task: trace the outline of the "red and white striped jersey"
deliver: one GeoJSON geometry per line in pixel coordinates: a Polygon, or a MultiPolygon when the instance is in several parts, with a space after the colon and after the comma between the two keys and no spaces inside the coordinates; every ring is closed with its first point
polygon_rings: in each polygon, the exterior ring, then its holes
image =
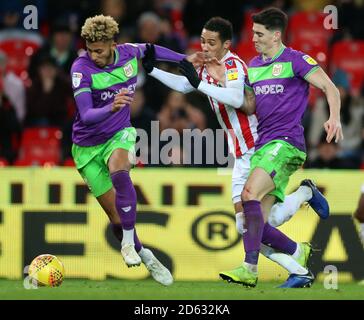
{"type": "MultiPolygon", "coordinates": [[[[208,97],[212,110],[214,111],[221,126],[224,130],[227,137],[230,152],[236,157],[240,157],[246,153],[250,149],[255,146],[255,142],[257,138],[257,119],[255,115],[248,116],[242,111],[233,107],[219,102],[215,98],[208,97]]],[[[221,61],[225,63],[225,86],[210,76],[207,70],[204,66],[198,71],[201,80],[213,85],[223,87],[223,86],[228,87],[240,88],[243,92],[245,77],[247,74],[247,68],[244,62],[235,54],[229,51],[228,52],[221,61]]]]}

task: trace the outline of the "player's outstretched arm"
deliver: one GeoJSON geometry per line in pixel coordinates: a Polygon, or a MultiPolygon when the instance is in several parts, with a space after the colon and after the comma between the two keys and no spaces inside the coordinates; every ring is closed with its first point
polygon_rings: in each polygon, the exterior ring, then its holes
{"type": "Polygon", "coordinates": [[[179,92],[183,93],[187,93],[192,91],[196,89],[188,82],[188,81],[186,77],[177,75],[172,73],[161,70],[155,67],[154,67],[150,75],[158,80],[168,87],[179,92]]]}
{"type": "Polygon", "coordinates": [[[240,81],[230,84],[225,87],[218,87],[214,85],[209,84],[199,79],[198,75],[195,69],[191,63],[184,59],[180,62],[179,67],[180,72],[186,77],[192,86],[201,92],[211,97],[224,104],[226,104],[238,109],[243,105],[244,99],[244,91],[240,89],[243,87],[240,81]]]}
{"type": "Polygon", "coordinates": [[[172,73],[163,71],[155,67],[156,62],[156,58],[155,47],[153,44],[146,44],[144,52],[144,56],[142,59],[142,64],[146,72],[167,86],[172,89],[183,93],[187,93],[194,90],[194,89],[190,84],[187,79],[183,76],[179,76],[172,73]]]}
{"type": "Polygon", "coordinates": [[[336,143],[343,139],[343,135],[342,128],[340,120],[340,93],[336,87],[324,71],[320,67],[318,70],[310,74],[306,77],[306,81],[318,88],[322,90],[325,94],[329,105],[330,113],[329,119],[324,123],[324,127],[327,134],[326,140],[329,144],[334,137],[336,143]]]}

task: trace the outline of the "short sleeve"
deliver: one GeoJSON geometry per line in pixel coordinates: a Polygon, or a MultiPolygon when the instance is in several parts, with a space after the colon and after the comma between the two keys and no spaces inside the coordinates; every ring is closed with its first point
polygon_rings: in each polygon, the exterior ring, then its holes
{"type": "Polygon", "coordinates": [[[299,77],[304,78],[305,78],[310,74],[317,70],[318,70],[319,66],[315,59],[314,59],[310,56],[304,53],[298,51],[294,51],[293,57],[292,61],[294,74],[299,77]]]}
{"type": "Polygon", "coordinates": [[[145,49],[145,44],[143,43],[137,43],[139,44],[133,43],[125,43],[124,48],[131,56],[135,57],[139,60],[140,59],[144,56],[143,53],[145,49]]]}
{"type": "Polygon", "coordinates": [[[87,67],[84,66],[76,61],[73,65],[71,69],[72,88],[73,90],[74,98],[78,95],[83,92],[90,92],[91,94],[91,78],[89,72],[87,71],[87,67]]]}

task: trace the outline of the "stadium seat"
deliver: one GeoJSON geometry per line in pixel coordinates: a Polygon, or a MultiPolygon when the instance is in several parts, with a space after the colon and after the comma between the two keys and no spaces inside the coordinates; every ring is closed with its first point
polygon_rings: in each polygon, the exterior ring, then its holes
{"type": "Polygon", "coordinates": [[[58,128],[52,127],[36,127],[34,128],[26,128],[23,133],[20,146],[19,156],[14,164],[17,166],[27,166],[29,165],[36,166],[59,165],[61,155],[60,146],[60,141],[62,137],[62,132],[58,128]]]}
{"type": "Polygon", "coordinates": [[[248,65],[250,61],[253,57],[257,56],[258,54],[252,41],[250,40],[251,41],[239,42],[234,50],[236,54],[248,65]]]}
{"type": "Polygon", "coordinates": [[[351,91],[352,95],[358,96],[361,88],[364,83],[364,40],[358,40],[355,41],[351,40],[344,40],[335,43],[332,48],[331,65],[331,74],[335,74],[334,73],[336,69],[340,69],[348,73],[350,83],[351,91]]]}
{"type": "Polygon", "coordinates": [[[8,161],[6,161],[8,160],[2,157],[0,157],[0,167],[4,167],[9,165],[8,161]]]}
{"type": "Polygon", "coordinates": [[[66,158],[63,163],[63,166],[68,167],[75,167],[75,164],[73,158],[69,157],[70,158],[66,158]]]}
{"type": "Polygon", "coordinates": [[[31,56],[38,50],[42,43],[42,40],[40,36],[34,33],[28,32],[24,32],[16,30],[12,30],[0,33],[0,51],[5,52],[8,58],[7,71],[12,71],[18,76],[25,82],[27,81],[28,77],[27,71],[30,59],[31,56]]]}
{"type": "Polygon", "coordinates": [[[244,22],[242,26],[241,33],[241,41],[244,42],[251,42],[253,37],[252,27],[253,27],[252,15],[260,11],[256,9],[253,10],[248,10],[244,12],[243,20],[244,22]]]}
{"type": "Polygon", "coordinates": [[[289,22],[287,33],[289,37],[288,42],[291,43],[297,43],[299,42],[308,43],[316,47],[323,47],[327,46],[331,36],[332,36],[333,30],[324,28],[324,21],[327,14],[317,11],[319,12],[298,12],[294,14],[290,17],[289,22]]]}

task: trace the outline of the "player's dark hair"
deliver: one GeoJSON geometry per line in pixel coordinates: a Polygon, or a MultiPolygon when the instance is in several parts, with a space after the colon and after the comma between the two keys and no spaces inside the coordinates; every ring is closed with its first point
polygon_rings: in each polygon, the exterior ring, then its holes
{"type": "Polygon", "coordinates": [[[286,14],[281,10],[277,8],[268,8],[256,14],[253,14],[252,17],[254,23],[260,24],[265,26],[265,28],[271,31],[274,30],[274,31],[278,30],[282,32],[282,35],[285,31],[288,23],[288,18],[286,14]]]}
{"type": "Polygon", "coordinates": [[[219,33],[220,41],[224,42],[228,40],[232,40],[233,34],[233,28],[231,22],[221,17],[213,17],[206,22],[204,26],[204,29],[215,32],[219,33]]]}

